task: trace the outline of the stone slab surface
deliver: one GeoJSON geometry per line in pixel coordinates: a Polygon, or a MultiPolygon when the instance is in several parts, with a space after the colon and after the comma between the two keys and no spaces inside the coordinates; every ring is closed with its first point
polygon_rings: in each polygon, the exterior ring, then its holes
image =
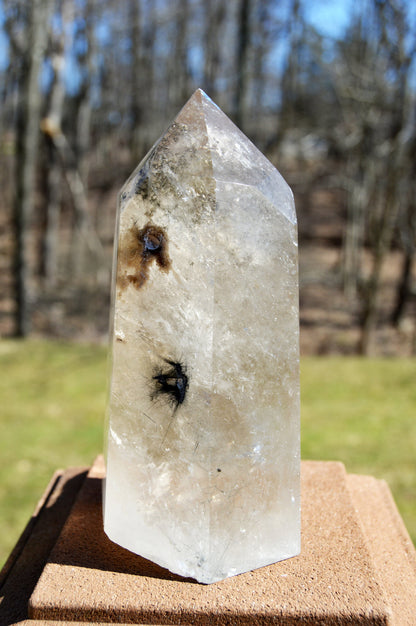
{"type": "Polygon", "coordinates": [[[42,572],[49,555],[67,518],[73,504],[85,479],[88,468],[73,468],[63,471],[57,471],[53,477],[20,538],[0,574],[0,625],[16,623],[28,617],[28,604],[30,596],[42,572]]]}
{"type": "MultiPolygon", "coordinates": [[[[302,466],[302,551],[301,556],[207,586],[183,579],[111,543],[102,532],[101,501],[102,466],[97,464],[92,468],[30,600],[30,615],[33,619],[172,624],[272,624],[403,624],[402,616],[396,616],[388,586],[379,574],[363,527],[350,494],[354,486],[348,483],[344,467],[338,463],[304,462],[302,466]]],[[[396,546],[403,551],[401,539],[396,536],[396,546]]],[[[410,599],[410,587],[405,595],[410,599]]]]}
{"type": "MultiPolygon", "coordinates": [[[[23,621],[18,622],[15,626],[81,626],[85,625],[90,626],[108,626],[108,622],[86,622],[72,621],[64,620],[66,621],[48,620],[32,620],[28,619],[23,621]]],[[[142,623],[135,626],[153,626],[151,625],[142,623]]],[[[118,626],[128,626],[125,624],[120,624],[119,622],[118,626]]],[[[160,624],[157,626],[165,626],[164,624],[160,624]]]]}
{"type": "Polygon", "coordinates": [[[302,462],[302,494],[303,542],[301,556],[207,586],[183,579],[111,543],[102,532],[101,495],[103,464],[98,460],[91,469],[87,477],[79,470],[69,470],[57,476],[37,514],[30,533],[2,574],[3,585],[0,589],[0,624],[24,624],[28,626],[83,623],[188,624],[389,624],[404,626],[416,623],[416,553],[385,483],[371,477],[348,475],[340,463],[302,462]],[[78,495],[72,510],[68,513],[77,491],[78,495]]]}
{"type": "Polygon", "coordinates": [[[374,565],[383,586],[387,591],[393,615],[400,616],[396,624],[416,624],[416,552],[394,502],[387,484],[370,476],[347,475],[347,484],[351,494],[353,503],[359,515],[366,541],[372,556],[374,565]]]}

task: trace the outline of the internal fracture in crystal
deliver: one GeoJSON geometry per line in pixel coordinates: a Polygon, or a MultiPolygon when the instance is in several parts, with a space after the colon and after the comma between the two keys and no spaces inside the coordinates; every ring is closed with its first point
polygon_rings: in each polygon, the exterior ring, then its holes
{"type": "Polygon", "coordinates": [[[110,539],[177,574],[209,583],[296,555],[300,549],[299,438],[299,396],[297,226],[292,193],[280,174],[202,91],[198,89],[132,175],[120,193],[115,244],[112,302],[112,358],[109,400],[104,525],[110,539]]]}

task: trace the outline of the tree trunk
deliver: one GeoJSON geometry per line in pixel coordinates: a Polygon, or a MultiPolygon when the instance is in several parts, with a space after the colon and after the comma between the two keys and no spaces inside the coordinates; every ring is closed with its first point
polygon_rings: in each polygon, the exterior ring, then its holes
{"type": "Polygon", "coordinates": [[[80,276],[81,272],[84,268],[84,258],[87,248],[100,265],[104,262],[105,256],[101,242],[95,230],[88,212],[87,197],[86,191],[78,169],[75,157],[64,134],[60,132],[51,133],[50,136],[59,157],[64,177],[66,181],[71,198],[76,220],[75,229],[73,234],[72,263],[71,270],[76,278],[80,276]],[[78,251],[78,256],[74,253],[78,251]]]}
{"type": "Polygon", "coordinates": [[[204,87],[208,95],[216,101],[217,93],[216,81],[221,76],[220,68],[221,64],[220,45],[221,38],[223,34],[224,23],[226,16],[226,7],[223,0],[211,0],[213,1],[203,3],[204,13],[204,24],[205,28],[204,37],[204,87]]]}
{"type": "Polygon", "coordinates": [[[72,198],[75,214],[75,227],[72,235],[71,250],[71,266],[73,276],[77,279],[85,272],[87,246],[101,257],[102,248],[88,212],[88,184],[91,117],[91,83],[93,79],[93,62],[95,51],[95,38],[93,26],[94,12],[94,0],[90,0],[85,6],[85,38],[88,46],[83,61],[85,78],[80,90],[78,101],[75,154],[73,154],[65,137],[61,134],[59,141],[56,145],[60,151],[66,170],[64,174],[68,183],[72,198]]]}
{"type": "Polygon", "coordinates": [[[365,214],[366,208],[369,204],[369,194],[372,187],[372,179],[371,168],[361,166],[365,159],[365,155],[361,154],[356,155],[352,154],[348,160],[346,169],[348,190],[347,203],[347,220],[343,244],[342,259],[342,275],[344,292],[348,298],[355,299],[359,287],[365,234],[365,214]]]}
{"type": "Polygon", "coordinates": [[[299,103],[303,94],[300,80],[300,76],[303,70],[302,66],[301,51],[304,34],[304,17],[302,13],[302,6],[300,0],[292,0],[289,20],[287,23],[287,57],[281,81],[281,99],[280,122],[283,130],[279,130],[279,136],[284,132],[284,128],[290,129],[295,128],[299,120],[298,116],[299,112],[299,103]]]}
{"type": "Polygon", "coordinates": [[[51,288],[56,285],[58,270],[59,229],[61,200],[62,196],[62,178],[60,166],[57,160],[53,145],[48,139],[48,160],[49,166],[47,176],[47,195],[46,222],[44,236],[42,244],[42,264],[41,266],[43,278],[47,287],[51,288]]]}
{"type": "Polygon", "coordinates": [[[382,266],[386,255],[390,248],[393,236],[394,228],[397,219],[398,205],[396,193],[396,183],[397,185],[396,173],[393,166],[386,187],[385,196],[381,200],[383,203],[378,234],[373,255],[373,265],[371,274],[363,291],[363,309],[361,321],[361,335],[359,343],[359,353],[365,355],[369,354],[371,336],[375,327],[382,266]]]}
{"type": "Polygon", "coordinates": [[[41,121],[41,128],[46,135],[48,159],[46,224],[42,248],[42,273],[47,286],[52,287],[56,284],[58,263],[58,249],[60,213],[62,190],[62,179],[60,163],[51,136],[62,131],[61,127],[65,94],[65,89],[63,81],[63,73],[65,62],[65,52],[62,40],[54,41],[55,50],[52,57],[52,65],[54,72],[54,76],[50,94],[50,102],[47,116],[41,121]]]}
{"type": "Polygon", "coordinates": [[[131,129],[131,152],[133,167],[137,165],[142,152],[140,126],[143,120],[143,109],[142,100],[143,96],[142,89],[142,74],[144,67],[142,57],[141,34],[141,23],[142,19],[141,12],[141,4],[139,0],[130,0],[128,16],[129,16],[129,22],[131,46],[131,72],[130,76],[131,86],[131,103],[130,107],[131,129]]]}
{"type": "Polygon", "coordinates": [[[33,0],[31,4],[28,43],[22,80],[18,116],[16,156],[16,192],[14,216],[15,242],[15,300],[16,304],[15,325],[15,335],[22,337],[28,335],[31,329],[31,305],[33,300],[30,252],[30,222],[33,214],[36,161],[38,146],[40,113],[42,97],[39,87],[39,76],[41,64],[47,41],[47,26],[49,14],[49,0],[33,0]]]}
{"type": "Polygon", "coordinates": [[[397,290],[395,306],[392,315],[392,323],[395,327],[399,326],[402,319],[406,304],[409,298],[411,291],[411,282],[413,259],[414,255],[413,251],[407,250],[404,256],[401,275],[397,290]]]}
{"type": "Polygon", "coordinates": [[[177,0],[176,30],[175,45],[175,60],[174,64],[175,70],[173,80],[171,83],[173,90],[173,96],[172,100],[175,104],[175,107],[181,107],[190,96],[190,83],[188,54],[189,44],[189,27],[190,13],[189,0],[177,0]]]}
{"type": "Polygon", "coordinates": [[[236,125],[243,129],[245,118],[245,103],[248,79],[247,64],[248,52],[250,41],[250,33],[249,29],[250,15],[250,0],[240,0],[238,20],[237,51],[236,69],[237,77],[235,96],[235,119],[236,125]]]}

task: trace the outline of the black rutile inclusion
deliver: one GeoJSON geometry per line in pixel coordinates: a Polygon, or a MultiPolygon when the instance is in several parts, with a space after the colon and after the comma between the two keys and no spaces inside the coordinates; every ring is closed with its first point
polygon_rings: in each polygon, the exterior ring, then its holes
{"type": "Polygon", "coordinates": [[[154,375],[153,379],[156,383],[156,387],[154,396],[165,396],[170,403],[174,405],[175,410],[184,402],[189,384],[189,379],[184,365],[178,362],[167,360],[166,361],[167,368],[163,368],[154,375]]]}

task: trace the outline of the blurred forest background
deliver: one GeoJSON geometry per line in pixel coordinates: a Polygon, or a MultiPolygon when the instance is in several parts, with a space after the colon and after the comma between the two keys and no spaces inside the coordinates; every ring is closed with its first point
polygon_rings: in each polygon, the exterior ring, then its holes
{"type": "Polygon", "coordinates": [[[370,0],[338,2],[344,18],[336,23],[328,3],[318,0],[57,0],[0,0],[0,335],[9,336],[39,335],[92,341],[104,339],[107,333],[113,232],[118,189],[197,87],[203,88],[280,170],[294,190],[299,220],[300,256],[301,346],[302,354],[349,353],[410,356],[416,352],[415,234],[416,230],[416,7],[406,0],[370,0]]]}
{"type": "Polygon", "coordinates": [[[67,0],[0,0],[0,338],[1,455],[0,472],[0,564],[6,557],[55,467],[89,463],[102,448],[102,428],[106,391],[105,380],[112,252],[118,189],[199,86],[227,113],[279,169],[294,191],[299,221],[302,419],[302,457],[343,461],[350,472],[373,474],[388,481],[414,541],[416,537],[415,408],[415,358],[383,359],[387,356],[415,357],[416,345],[416,3],[407,0],[67,0]],[[362,354],[373,355],[371,359],[342,357],[362,354]],[[23,342],[12,339],[31,336],[23,342]]]}

